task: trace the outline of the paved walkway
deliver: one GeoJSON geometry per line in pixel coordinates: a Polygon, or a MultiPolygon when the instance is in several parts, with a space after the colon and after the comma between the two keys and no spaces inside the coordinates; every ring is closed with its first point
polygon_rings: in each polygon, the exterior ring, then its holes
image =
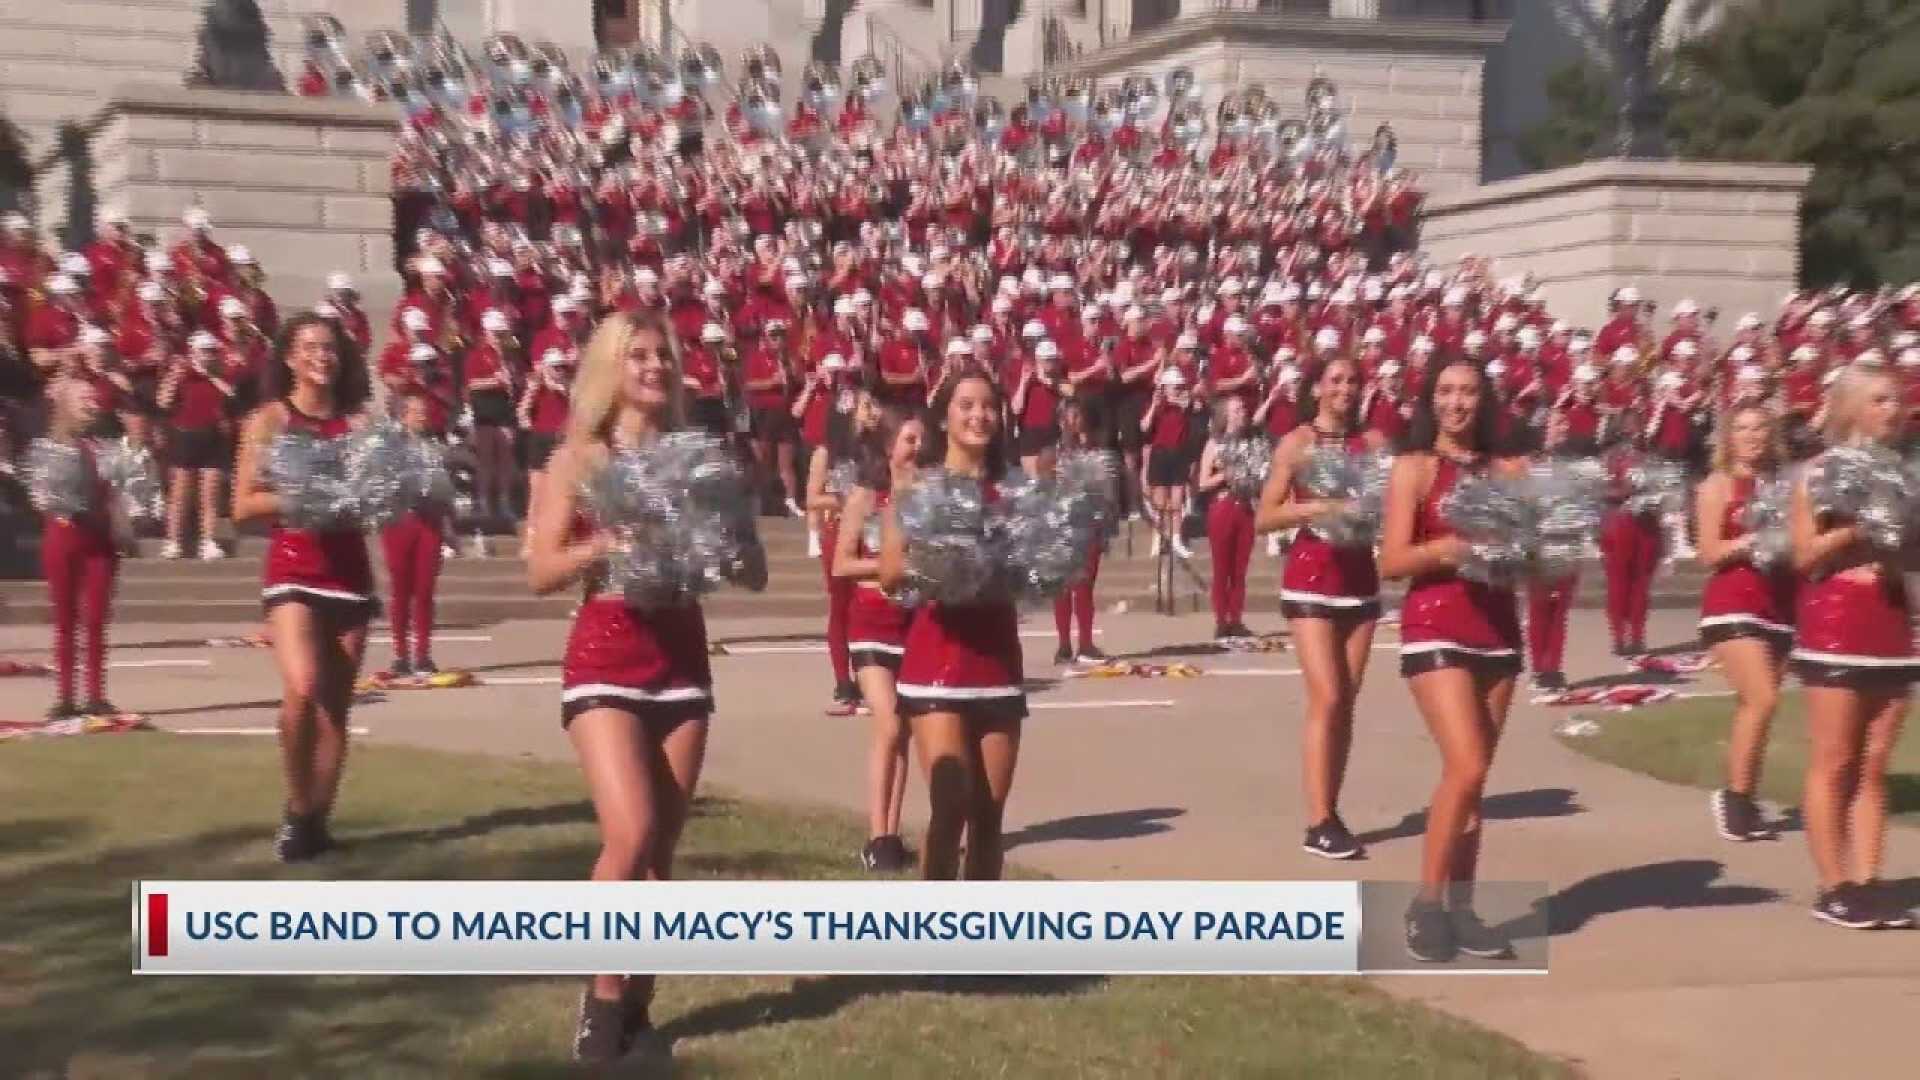
{"type": "MultiPolygon", "coordinates": [[[[1566,749],[1550,735],[1560,711],[1518,706],[1492,778],[1484,877],[1548,881],[1554,890],[1552,976],[1537,978],[1390,977],[1388,988],[1507,1033],[1607,1078],[1910,1076],[1917,1056],[1908,1025],[1920,1012],[1920,934],[1847,934],[1809,919],[1811,869],[1797,833],[1771,844],[1729,845],[1712,835],[1704,795],[1597,764],[1566,749]]],[[[1395,668],[1393,652],[1379,650],[1366,688],[1343,815],[1370,845],[1369,861],[1334,865],[1301,854],[1296,750],[1302,689],[1289,654],[1200,658],[1205,667],[1269,672],[1191,680],[1094,680],[1065,683],[1034,700],[1081,707],[1039,710],[1029,724],[1009,819],[1016,861],[1068,878],[1276,879],[1349,876],[1406,880],[1417,873],[1419,816],[1437,774],[1437,759],[1395,668]]],[[[710,784],[745,794],[859,810],[865,720],[823,718],[826,658],[808,644],[817,620],[756,620],[732,657],[715,660],[720,704],[707,775],[710,784]]],[[[565,627],[550,622],[448,631],[439,660],[519,683],[456,691],[399,694],[355,712],[373,740],[564,759],[569,751],[558,727],[554,662],[565,627]]],[[[164,665],[114,671],[113,696],[171,728],[270,729],[278,688],[265,651],[177,646],[118,649],[118,661],[164,665]]],[[[1115,653],[1201,639],[1204,619],[1133,614],[1103,618],[1103,647],[1115,653]]],[[[1618,670],[1604,654],[1596,613],[1576,615],[1568,672],[1576,678],[1618,670]]],[[[191,642],[244,627],[117,627],[121,644],[191,642]]],[[[29,715],[45,707],[45,680],[0,679],[0,716],[29,715]]],[[[1895,829],[1887,856],[1891,877],[1920,875],[1920,831],[1895,829]]],[[[0,656],[46,648],[44,629],[0,627],[0,656]]],[[[1050,618],[1032,618],[1029,670],[1044,673],[1053,648],[1050,618]]],[[[1655,614],[1655,643],[1690,637],[1690,619],[1674,611],[1655,614]]],[[[749,623],[716,622],[715,637],[743,639],[749,623]]],[[[907,805],[917,820],[925,797],[916,779],[907,805]]],[[[1694,689],[1720,689],[1709,674],[1694,689]]]]}

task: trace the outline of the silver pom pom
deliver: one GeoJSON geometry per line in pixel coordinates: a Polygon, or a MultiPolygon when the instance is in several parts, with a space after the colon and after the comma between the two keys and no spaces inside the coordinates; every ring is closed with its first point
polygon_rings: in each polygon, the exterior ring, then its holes
{"type": "Polygon", "coordinates": [[[27,485],[34,506],[45,514],[54,517],[77,517],[96,509],[94,480],[79,446],[42,438],[33,441],[26,456],[27,485]]]}
{"type": "Polygon", "coordinates": [[[307,431],[293,430],[280,433],[270,447],[265,464],[267,479],[279,497],[281,522],[292,528],[326,531],[354,527],[360,502],[346,480],[346,439],[321,437],[307,431]]]}
{"type": "Polygon", "coordinates": [[[1534,466],[1528,476],[1529,495],[1534,504],[1536,532],[1531,539],[1531,575],[1548,580],[1564,578],[1579,569],[1581,564],[1598,556],[1596,541],[1604,511],[1605,471],[1595,460],[1545,462],[1534,466]]]}
{"type": "Polygon", "coordinates": [[[1915,481],[1908,473],[1902,461],[1888,449],[1863,446],[1842,446],[1826,451],[1811,468],[1808,478],[1808,492],[1816,512],[1856,524],[1867,543],[1886,552],[1896,552],[1905,546],[1909,520],[1913,517],[1915,481]]]}
{"type": "Polygon", "coordinates": [[[1244,437],[1224,441],[1220,446],[1219,459],[1230,493],[1256,506],[1265,487],[1271,468],[1273,441],[1267,434],[1262,432],[1244,437]]]}
{"type": "Polygon", "coordinates": [[[424,479],[415,471],[420,462],[413,446],[418,440],[394,421],[379,421],[348,437],[344,451],[345,473],[349,488],[359,499],[355,514],[360,524],[374,528],[383,527],[401,518],[419,502],[424,490],[424,479]]]}
{"type": "Polygon", "coordinates": [[[1460,576],[1492,585],[1509,586],[1523,576],[1529,561],[1527,541],[1536,523],[1536,511],[1525,482],[1505,477],[1486,476],[1461,479],[1442,501],[1440,511],[1455,531],[1469,543],[1471,553],[1459,570],[1460,576]]]}
{"type": "Polygon", "coordinates": [[[987,512],[981,486],[976,478],[952,474],[941,468],[925,471],[911,488],[895,497],[896,512],[905,541],[908,578],[914,592],[924,599],[956,604],[978,603],[991,598],[1001,587],[999,567],[987,538],[987,512]]]}
{"type": "Polygon", "coordinates": [[[1688,492],[1685,472],[1677,463],[1643,458],[1627,467],[1625,477],[1628,493],[1622,508],[1630,514],[1658,513],[1663,515],[1685,513],[1688,501],[1688,492]]]}
{"type": "Polygon", "coordinates": [[[1003,498],[989,512],[989,531],[1005,538],[999,563],[1007,569],[1015,596],[1028,601],[1048,600],[1081,579],[1097,547],[1103,543],[1114,512],[1115,470],[1110,454],[1096,451],[1070,451],[1059,454],[1051,476],[1037,482],[1011,478],[1002,489],[1003,498]]]}
{"type": "Polygon", "coordinates": [[[727,581],[755,590],[765,587],[768,566],[755,530],[756,508],[750,482],[723,442],[699,431],[666,434],[641,447],[612,453],[602,467],[583,478],[581,496],[594,518],[619,538],[609,562],[609,582],[635,608],[650,609],[683,605],[727,581]]]}
{"type": "Polygon", "coordinates": [[[1343,505],[1338,512],[1323,516],[1312,523],[1313,533],[1337,547],[1368,547],[1375,542],[1384,508],[1384,497],[1391,460],[1375,452],[1351,453],[1340,448],[1315,448],[1301,464],[1296,484],[1313,498],[1342,501],[1343,505]]]}
{"type": "Polygon", "coordinates": [[[102,441],[96,445],[96,457],[103,477],[109,486],[120,498],[127,517],[133,521],[156,520],[164,516],[165,494],[159,467],[150,448],[126,439],[102,441]]]}
{"type": "Polygon", "coordinates": [[[1758,483],[1741,514],[1742,525],[1752,537],[1747,551],[1750,564],[1764,572],[1780,572],[1790,567],[1791,545],[1787,519],[1787,513],[1791,492],[1791,481],[1783,476],[1758,483]]]}
{"type": "Polygon", "coordinates": [[[855,461],[846,460],[836,464],[829,469],[824,483],[826,492],[833,495],[844,497],[859,485],[859,467],[855,461]]]}

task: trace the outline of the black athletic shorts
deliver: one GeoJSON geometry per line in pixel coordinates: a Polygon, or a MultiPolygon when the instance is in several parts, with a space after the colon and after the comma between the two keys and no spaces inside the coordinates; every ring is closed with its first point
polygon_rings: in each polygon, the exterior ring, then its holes
{"type": "Polygon", "coordinates": [[[199,471],[228,469],[233,463],[232,449],[224,432],[217,428],[175,429],[168,440],[168,462],[172,468],[199,471]]]}

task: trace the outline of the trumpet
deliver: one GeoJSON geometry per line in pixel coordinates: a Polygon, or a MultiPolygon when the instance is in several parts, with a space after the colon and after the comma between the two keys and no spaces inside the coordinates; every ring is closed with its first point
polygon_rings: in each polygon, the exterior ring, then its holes
{"type": "Polygon", "coordinates": [[[779,54],[768,44],[762,44],[743,51],[741,61],[743,82],[776,84],[780,81],[783,69],[779,54]]]}

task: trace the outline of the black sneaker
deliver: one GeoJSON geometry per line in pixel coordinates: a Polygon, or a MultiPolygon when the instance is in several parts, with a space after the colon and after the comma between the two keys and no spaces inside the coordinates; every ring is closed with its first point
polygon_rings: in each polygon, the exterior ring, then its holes
{"type": "Polygon", "coordinates": [[[390,677],[397,679],[411,678],[415,673],[414,669],[410,662],[404,658],[396,657],[385,673],[390,677]]]}
{"type": "Polygon", "coordinates": [[[1877,925],[1884,929],[1912,929],[1916,924],[1916,917],[1885,882],[1874,881],[1861,886],[1860,890],[1874,915],[1877,925]]]}
{"type": "Polygon", "coordinates": [[[56,702],[46,711],[45,718],[47,722],[55,722],[69,719],[81,715],[79,709],[70,702],[56,702]]]}
{"type": "Polygon", "coordinates": [[[103,698],[95,698],[77,710],[78,715],[93,717],[108,717],[120,715],[120,709],[108,700],[103,698]]]}
{"type": "Polygon", "coordinates": [[[439,669],[431,658],[424,658],[413,665],[413,675],[420,677],[427,677],[438,673],[439,669]]]}
{"type": "Polygon", "coordinates": [[[868,872],[883,873],[897,872],[907,868],[909,864],[908,853],[900,837],[895,834],[872,838],[865,846],[861,854],[862,865],[868,872]]]}
{"type": "Polygon", "coordinates": [[[1488,926],[1467,906],[1448,910],[1448,919],[1456,948],[1467,955],[1483,959],[1511,959],[1514,955],[1510,940],[1488,926]]]}
{"type": "Polygon", "coordinates": [[[590,988],[582,992],[572,1050],[573,1060],[578,1063],[604,1065],[618,1061],[626,1051],[628,1042],[624,1019],[625,1007],[623,1001],[602,999],[593,995],[590,988]]]}
{"type": "Polygon", "coordinates": [[[1627,646],[1624,642],[1617,641],[1613,644],[1611,652],[1613,656],[1617,658],[1625,658],[1630,655],[1627,646]]]}
{"type": "Polygon", "coordinates": [[[315,858],[325,849],[324,830],[316,827],[313,818],[294,815],[289,813],[285,817],[275,836],[274,847],[275,858],[284,863],[292,863],[305,861],[315,858]]]}
{"type": "Polygon", "coordinates": [[[1320,857],[1335,860],[1353,859],[1361,856],[1365,851],[1340,820],[1335,816],[1307,829],[1302,846],[1304,851],[1320,857]]]}
{"type": "Polygon", "coordinates": [[[1229,632],[1235,637],[1252,639],[1257,636],[1244,622],[1234,621],[1228,625],[1229,632]]]}
{"type": "Polygon", "coordinates": [[[1232,628],[1223,623],[1217,623],[1213,636],[1215,641],[1221,641],[1228,640],[1235,636],[1232,630],[1232,628]]]}
{"type": "Polygon", "coordinates": [[[1405,931],[1407,952],[1414,960],[1426,963],[1444,963],[1453,960],[1457,953],[1453,927],[1446,910],[1437,902],[1417,899],[1409,908],[1405,917],[1405,931]]]}
{"type": "Polygon", "coordinates": [[[1100,649],[1093,646],[1087,646],[1079,649],[1075,655],[1075,660],[1080,663],[1092,665],[1104,663],[1110,660],[1109,656],[1100,649]]]}
{"type": "Polygon", "coordinates": [[[1881,924],[1867,897],[1863,895],[1861,888],[1853,883],[1844,883],[1818,895],[1811,911],[1813,918],[1844,928],[1862,930],[1878,928],[1881,924]]]}
{"type": "Polygon", "coordinates": [[[1774,831],[1764,825],[1758,806],[1749,795],[1729,789],[1715,790],[1710,798],[1710,806],[1717,832],[1726,840],[1740,842],[1771,839],[1775,837],[1774,831]]]}
{"type": "Polygon", "coordinates": [[[1054,655],[1054,663],[1058,666],[1063,666],[1071,664],[1074,658],[1072,650],[1066,645],[1061,645],[1057,649],[1054,655]]]}
{"type": "Polygon", "coordinates": [[[1560,671],[1543,671],[1535,674],[1533,681],[1535,688],[1543,692],[1554,693],[1564,692],[1568,685],[1566,678],[1560,671]]]}

